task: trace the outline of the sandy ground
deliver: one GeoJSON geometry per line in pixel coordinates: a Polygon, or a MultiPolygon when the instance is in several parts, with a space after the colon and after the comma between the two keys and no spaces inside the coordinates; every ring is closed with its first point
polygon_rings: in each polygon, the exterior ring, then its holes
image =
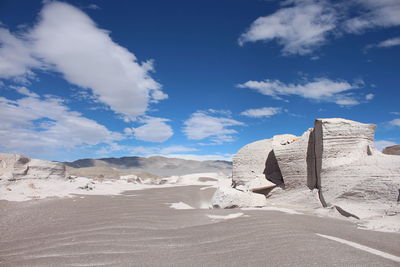
{"type": "Polygon", "coordinates": [[[347,221],[293,213],[291,210],[281,211],[270,209],[255,210],[249,209],[211,210],[204,208],[216,188],[200,186],[183,186],[148,189],[139,191],[128,191],[120,195],[79,195],[73,198],[49,198],[19,202],[0,200],[0,266],[400,266],[400,234],[369,231],[357,229],[355,224],[347,221]],[[369,251],[335,241],[335,238],[346,240],[369,248],[369,251]],[[377,250],[379,255],[372,253],[377,250]],[[334,237],[330,239],[323,236],[334,237]]]}

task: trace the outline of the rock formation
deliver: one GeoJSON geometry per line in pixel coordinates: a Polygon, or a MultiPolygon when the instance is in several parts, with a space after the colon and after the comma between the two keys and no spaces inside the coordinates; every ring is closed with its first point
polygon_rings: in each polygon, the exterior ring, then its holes
{"type": "Polygon", "coordinates": [[[24,179],[50,179],[57,178],[66,179],[66,169],[64,164],[56,162],[52,162],[44,160],[34,159],[15,154],[8,154],[0,153],[0,182],[12,181],[24,179]]]}
{"type": "Polygon", "coordinates": [[[383,153],[383,154],[392,155],[400,155],[400,144],[396,144],[398,145],[395,145],[384,148],[383,153]]]}
{"type": "MultiPolygon", "coordinates": [[[[253,195],[262,195],[276,200],[276,195],[286,195],[286,199],[297,201],[299,196],[306,198],[301,192],[305,190],[317,190],[321,206],[327,206],[336,207],[339,212],[348,213],[339,206],[352,201],[359,203],[371,201],[382,203],[387,207],[395,205],[399,196],[400,180],[400,157],[382,154],[374,148],[374,133],[376,126],[343,119],[316,119],[314,126],[299,137],[292,135],[277,135],[272,138],[251,143],[242,148],[233,158],[232,189],[218,189],[213,198],[213,206],[218,207],[242,207],[257,206],[263,202],[253,195]],[[279,190],[271,190],[273,186],[280,187],[279,190]],[[229,200],[229,203],[223,202],[229,200]]],[[[397,204],[396,212],[400,212],[397,204]]]]}

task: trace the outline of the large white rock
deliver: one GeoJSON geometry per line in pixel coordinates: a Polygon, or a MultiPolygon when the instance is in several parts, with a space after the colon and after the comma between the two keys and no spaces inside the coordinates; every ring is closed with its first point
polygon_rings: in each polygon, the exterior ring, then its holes
{"type": "Polygon", "coordinates": [[[371,124],[367,124],[341,119],[317,119],[315,122],[315,143],[317,174],[318,185],[327,203],[334,204],[344,199],[348,199],[364,201],[373,200],[396,202],[400,185],[400,158],[395,156],[385,155],[375,149],[373,140],[374,138],[375,125],[371,124]]]}
{"type": "Polygon", "coordinates": [[[279,177],[280,173],[272,173],[273,168],[266,168],[267,161],[270,156],[271,158],[272,146],[272,139],[266,139],[255,142],[249,144],[240,149],[233,157],[233,171],[232,176],[233,186],[241,189],[242,190],[251,190],[262,187],[267,187],[275,185],[266,179],[266,175],[271,177],[271,180],[274,176],[279,177]],[[270,173],[265,173],[267,169],[270,173]]]}
{"type": "Polygon", "coordinates": [[[267,204],[266,198],[264,195],[250,192],[249,190],[244,192],[230,187],[219,187],[213,196],[211,203],[214,208],[223,208],[223,209],[227,208],[250,207],[261,207],[267,204]]]}
{"type": "Polygon", "coordinates": [[[292,135],[284,134],[286,135],[277,135],[273,137],[272,145],[274,154],[283,178],[283,181],[286,189],[293,189],[301,187],[301,188],[305,187],[305,177],[307,177],[307,170],[308,172],[307,163],[307,156],[309,152],[310,133],[313,129],[309,129],[300,137],[292,135]]]}
{"type": "MultiPolygon", "coordinates": [[[[381,203],[387,207],[395,205],[399,196],[400,180],[400,156],[385,155],[375,149],[374,140],[375,125],[361,123],[343,119],[317,119],[313,128],[308,130],[300,137],[292,135],[278,135],[270,139],[254,142],[243,147],[233,158],[233,187],[245,191],[253,191],[268,195],[285,194],[282,198],[270,197],[276,199],[291,199],[291,195],[302,195],[298,192],[306,192],[308,188],[317,190],[322,206],[328,206],[342,204],[348,201],[381,203]],[[276,184],[284,183],[285,190],[261,190],[253,190],[258,187],[267,187],[271,185],[270,180],[276,184]]],[[[237,197],[249,198],[244,195],[232,190],[224,190],[224,199],[229,199],[228,195],[232,193],[232,202],[240,202],[237,197]]]]}
{"type": "Polygon", "coordinates": [[[66,179],[66,170],[65,165],[61,163],[48,161],[44,160],[34,159],[15,154],[10,154],[0,153],[0,182],[11,181],[25,179],[66,179]]]}

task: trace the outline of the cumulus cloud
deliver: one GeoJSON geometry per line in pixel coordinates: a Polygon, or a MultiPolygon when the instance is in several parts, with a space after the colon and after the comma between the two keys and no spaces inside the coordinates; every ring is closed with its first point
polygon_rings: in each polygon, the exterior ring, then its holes
{"type": "Polygon", "coordinates": [[[396,0],[355,0],[354,3],[357,4],[359,9],[362,10],[361,14],[355,17],[349,19],[344,22],[344,27],[348,32],[353,33],[359,33],[365,30],[370,29],[382,27],[391,27],[400,25],[400,1],[396,0]]]}
{"type": "Polygon", "coordinates": [[[364,52],[367,52],[369,49],[378,47],[379,48],[387,48],[395,46],[399,46],[400,44],[400,37],[394,37],[396,38],[391,38],[375,44],[370,44],[365,47],[364,52]]]}
{"type": "Polygon", "coordinates": [[[396,145],[396,143],[391,141],[383,140],[377,140],[379,141],[375,141],[375,146],[377,150],[381,151],[385,148],[389,146],[396,145]]]}
{"type": "Polygon", "coordinates": [[[228,117],[221,117],[213,116],[204,111],[198,111],[193,113],[189,119],[184,122],[183,132],[189,140],[200,140],[208,138],[214,143],[220,143],[233,141],[233,135],[238,132],[230,127],[237,126],[244,126],[245,124],[239,121],[232,119],[228,117]]]}
{"type": "Polygon", "coordinates": [[[371,100],[376,96],[374,94],[370,93],[366,95],[365,98],[365,99],[369,101],[370,100],[371,100]]]}
{"type": "Polygon", "coordinates": [[[284,54],[298,54],[302,55],[310,53],[316,47],[325,42],[327,33],[335,27],[336,19],[335,10],[327,5],[325,1],[315,1],[303,0],[301,1],[292,1],[296,5],[289,7],[285,7],[270,15],[264,17],[260,17],[253,22],[248,30],[240,36],[238,43],[242,45],[247,42],[264,41],[270,41],[275,40],[282,45],[284,54]]]}
{"type": "Polygon", "coordinates": [[[145,117],[140,120],[141,122],[146,124],[136,128],[127,128],[123,131],[128,134],[133,134],[135,139],[149,142],[163,142],[169,139],[173,134],[173,129],[165,122],[169,121],[168,119],[151,117],[145,117]]]}
{"type": "Polygon", "coordinates": [[[39,68],[44,65],[48,68],[61,73],[68,82],[83,88],[89,88],[97,99],[104,103],[117,113],[122,115],[129,120],[134,120],[145,113],[150,103],[154,103],[167,98],[166,94],[161,91],[161,85],[150,76],[153,66],[152,61],[139,62],[133,53],[113,41],[110,37],[108,32],[100,28],[82,11],[66,3],[56,2],[50,2],[45,4],[40,14],[39,22],[20,39],[3,28],[0,32],[0,58],[5,60],[0,62],[0,72],[3,78],[32,74],[32,69],[39,68]]]}
{"type": "Polygon", "coordinates": [[[248,109],[240,113],[241,115],[250,117],[254,118],[269,117],[278,114],[282,111],[282,109],[278,107],[263,107],[265,108],[253,109],[248,109]]]}
{"type": "Polygon", "coordinates": [[[28,77],[33,76],[33,71],[32,73],[31,68],[40,68],[44,66],[40,61],[33,57],[31,50],[27,42],[21,38],[19,38],[10,33],[7,29],[0,28],[0,78],[23,77],[28,77]]]}
{"type": "Polygon", "coordinates": [[[390,124],[393,126],[400,126],[400,118],[396,118],[396,119],[390,121],[390,124]]]}
{"type": "Polygon", "coordinates": [[[295,84],[291,83],[287,84],[278,80],[251,81],[251,80],[237,86],[240,88],[248,88],[256,91],[264,95],[268,95],[277,99],[283,99],[280,97],[285,96],[296,95],[304,98],[321,101],[335,102],[340,105],[355,105],[360,103],[350,94],[346,94],[347,91],[359,88],[362,82],[352,84],[346,81],[342,81],[338,80],[336,81],[325,78],[316,78],[311,81],[304,81],[301,83],[295,84]]]}
{"type": "Polygon", "coordinates": [[[386,47],[399,46],[400,44],[400,37],[398,37],[394,38],[388,39],[377,44],[378,47],[386,47]]]}
{"type": "Polygon", "coordinates": [[[11,89],[13,89],[20,94],[25,96],[34,97],[40,97],[37,94],[31,91],[25,87],[23,86],[10,86],[11,89]]]}
{"type": "Polygon", "coordinates": [[[16,153],[31,155],[48,155],[56,152],[57,149],[70,149],[88,145],[92,146],[102,143],[110,143],[123,137],[120,134],[110,131],[104,126],[93,120],[83,117],[80,113],[72,111],[66,106],[61,99],[49,96],[42,98],[23,91],[21,92],[26,96],[15,100],[11,100],[0,96],[0,116],[2,119],[0,126],[0,149],[5,152],[16,153]]]}
{"type": "MultiPolygon", "coordinates": [[[[311,53],[317,48],[326,43],[331,36],[337,37],[341,36],[345,33],[359,34],[371,29],[400,26],[400,1],[396,0],[362,0],[340,1],[316,0],[291,0],[284,1],[279,10],[272,14],[257,18],[243,34],[239,37],[239,44],[242,45],[247,42],[266,41],[264,42],[275,41],[283,47],[282,52],[284,55],[295,54],[303,55],[311,53]]],[[[398,41],[393,40],[394,44],[398,41]]]]}
{"type": "Polygon", "coordinates": [[[385,48],[387,48],[395,46],[399,46],[400,44],[400,37],[397,37],[389,39],[383,41],[376,44],[371,44],[366,46],[366,50],[374,47],[385,48]]]}

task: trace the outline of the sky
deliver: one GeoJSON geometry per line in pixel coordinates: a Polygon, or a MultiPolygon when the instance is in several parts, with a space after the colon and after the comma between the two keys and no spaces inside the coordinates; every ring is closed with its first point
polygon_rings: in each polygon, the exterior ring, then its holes
{"type": "Polygon", "coordinates": [[[312,126],[315,118],[343,118],[377,125],[375,140],[378,149],[400,142],[400,0],[349,0],[345,1],[289,0],[284,1],[262,0],[214,0],[192,1],[177,0],[115,1],[100,0],[48,1],[0,0],[0,152],[22,154],[27,156],[51,160],[68,161],[85,158],[158,155],[200,160],[229,160],[242,146],[255,141],[287,133],[299,135],[312,126]]]}

